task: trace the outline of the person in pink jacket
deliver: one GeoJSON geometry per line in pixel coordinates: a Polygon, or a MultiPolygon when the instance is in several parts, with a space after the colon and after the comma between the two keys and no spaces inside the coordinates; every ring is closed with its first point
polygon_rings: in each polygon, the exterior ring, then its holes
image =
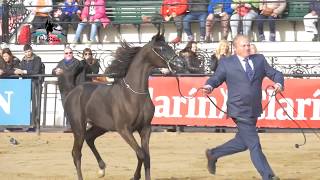
{"type": "Polygon", "coordinates": [[[84,4],[84,7],[81,14],[81,18],[82,22],[79,23],[76,32],[74,42],[76,43],[80,43],[80,36],[83,30],[87,24],[90,24],[91,26],[90,38],[89,40],[92,44],[97,42],[96,38],[97,32],[98,27],[102,24],[104,28],[105,27],[110,23],[110,21],[106,15],[105,8],[105,0],[86,0],[84,4]]]}

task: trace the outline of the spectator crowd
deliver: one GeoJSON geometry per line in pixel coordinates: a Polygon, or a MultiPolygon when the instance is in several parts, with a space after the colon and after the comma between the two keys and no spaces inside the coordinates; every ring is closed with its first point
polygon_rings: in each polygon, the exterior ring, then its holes
{"type": "MultiPolygon", "coordinates": [[[[287,7],[287,0],[245,0],[247,1],[239,0],[163,0],[159,13],[152,17],[147,17],[141,16],[142,20],[150,22],[154,20],[162,23],[172,21],[176,28],[176,37],[170,41],[173,43],[180,43],[184,32],[188,41],[201,41],[209,43],[213,41],[227,40],[230,35],[232,40],[238,34],[242,34],[251,37],[252,24],[256,21],[257,29],[257,41],[266,41],[264,24],[269,26],[269,35],[268,40],[272,42],[277,41],[276,33],[277,29],[276,24],[277,19],[280,19],[287,7]],[[191,23],[197,23],[199,30],[199,39],[196,39],[191,27],[191,23]],[[221,34],[218,39],[213,39],[213,35],[214,31],[221,34]],[[220,24],[221,29],[216,28],[216,23],[220,24]]],[[[25,0],[24,4],[34,17],[32,21],[32,31],[35,35],[32,40],[36,43],[38,34],[34,33],[47,28],[47,21],[53,21],[56,27],[64,36],[64,42],[68,43],[69,24],[76,33],[71,43],[80,43],[82,38],[83,31],[86,26],[90,26],[90,32],[88,36],[88,43],[96,43],[101,41],[99,37],[99,28],[108,26],[112,22],[106,14],[106,5],[108,2],[104,0],[65,0],[61,3],[53,4],[51,0],[25,0]]],[[[317,20],[320,9],[320,2],[315,0],[310,0],[310,12],[303,17],[304,21],[305,31],[314,35],[313,41],[320,40],[318,32],[317,20]]]]}

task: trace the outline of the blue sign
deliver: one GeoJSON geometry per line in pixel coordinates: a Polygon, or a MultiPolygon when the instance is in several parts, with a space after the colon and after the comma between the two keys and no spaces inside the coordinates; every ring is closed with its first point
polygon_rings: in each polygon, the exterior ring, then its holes
{"type": "Polygon", "coordinates": [[[0,125],[30,125],[31,100],[31,79],[0,79],[0,125]]]}

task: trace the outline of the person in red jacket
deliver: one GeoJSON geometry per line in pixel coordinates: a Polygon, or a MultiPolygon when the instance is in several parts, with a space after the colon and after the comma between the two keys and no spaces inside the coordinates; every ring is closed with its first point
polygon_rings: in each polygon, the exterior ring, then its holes
{"type": "Polygon", "coordinates": [[[188,4],[187,0],[163,0],[163,2],[161,8],[160,13],[165,21],[169,21],[173,18],[177,31],[177,36],[174,40],[170,41],[173,43],[177,43],[181,42],[182,35],[183,29],[183,19],[184,15],[186,12],[188,7],[187,2],[188,4]]]}

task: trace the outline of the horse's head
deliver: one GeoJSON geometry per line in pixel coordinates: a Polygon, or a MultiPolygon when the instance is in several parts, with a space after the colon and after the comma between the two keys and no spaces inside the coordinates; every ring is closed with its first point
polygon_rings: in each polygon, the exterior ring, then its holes
{"type": "Polygon", "coordinates": [[[151,51],[150,56],[150,60],[153,65],[158,68],[167,68],[172,72],[174,72],[183,69],[184,67],[183,59],[177,55],[171,46],[170,47],[166,41],[165,43],[165,39],[162,32],[161,35],[158,31],[158,34],[154,36],[150,42],[148,44],[151,51]]]}

